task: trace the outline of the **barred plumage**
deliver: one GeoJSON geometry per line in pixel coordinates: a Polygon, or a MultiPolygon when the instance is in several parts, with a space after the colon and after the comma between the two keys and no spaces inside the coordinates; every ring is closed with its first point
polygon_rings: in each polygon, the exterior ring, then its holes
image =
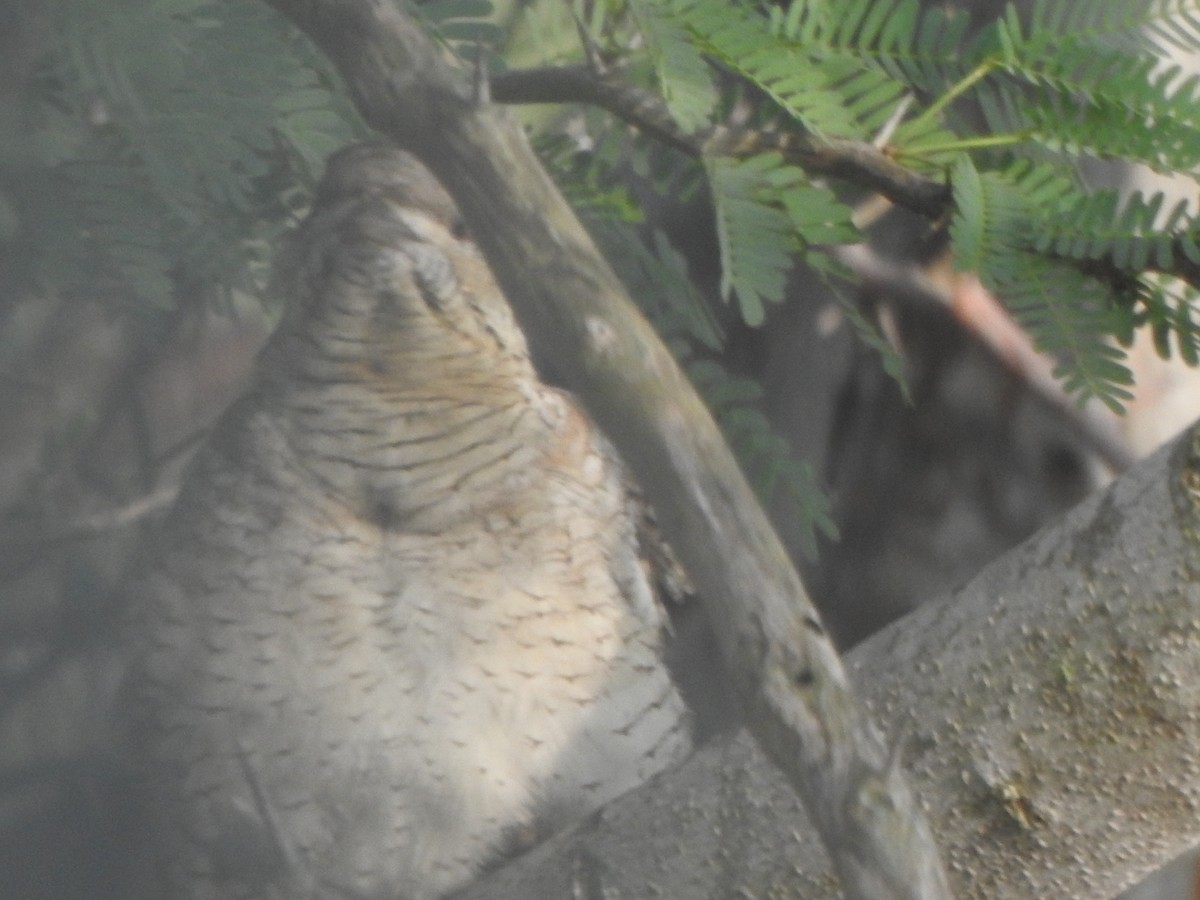
{"type": "Polygon", "coordinates": [[[138,660],[129,693],[156,816],[154,833],[173,896],[202,898],[335,897],[429,900],[467,881],[497,855],[582,814],[678,760],[690,747],[686,711],[661,661],[661,614],[640,563],[620,463],[572,399],[538,380],[512,315],[478,250],[462,235],[451,200],[416,160],[384,145],[354,147],[332,158],[312,213],[280,265],[289,311],[262,355],[255,387],[226,415],[197,461],[166,528],[158,558],[135,588],[130,633],[138,660]]]}

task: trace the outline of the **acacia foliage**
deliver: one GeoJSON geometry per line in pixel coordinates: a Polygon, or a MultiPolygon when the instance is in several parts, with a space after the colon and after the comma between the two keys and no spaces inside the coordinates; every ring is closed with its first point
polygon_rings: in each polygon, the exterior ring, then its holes
{"type": "MultiPolygon", "coordinates": [[[[541,153],[639,298],[707,395],[760,491],[794,496],[812,532],[833,528],[810,471],[792,458],[755,406],[761,388],[717,365],[730,315],[760,326],[770,306],[784,300],[788,272],[801,258],[840,292],[846,278],[828,248],[860,239],[853,212],[863,186],[807,172],[769,142],[704,143],[720,129],[870,142],[911,171],[949,182],[953,202],[930,230],[948,230],[957,267],[977,272],[1007,303],[1042,348],[1055,354],[1069,389],[1117,407],[1130,380],[1122,346],[1140,323],[1153,328],[1161,351],[1195,362],[1200,352],[1190,272],[1200,270],[1194,208],[1164,209],[1162,198],[1085,189],[1077,167],[1083,157],[1124,158],[1163,172],[1191,172],[1200,162],[1198,78],[1159,63],[1163,49],[1200,50],[1200,0],[1113,0],[1103,3],[1039,1],[1025,18],[1010,9],[995,22],[973,29],[965,12],[914,0],[801,0],[776,4],[721,0],[573,0],[580,40],[556,0],[511,5],[489,0],[434,0],[411,7],[467,69],[592,61],[598,77],[614,75],[660,99],[677,127],[705,147],[694,159],[631,129],[617,114],[579,106],[535,122],[541,153]],[[644,221],[627,186],[632,171],[644,189],[675,199],[705,192],[711,200],[722,274],[712,296],[694,286],[679,248],[644,221]]],[[[0,244],[8,286],[100,297],[137,316],[220,300],[238,289],[261,295],[272,246],[302,210],[325,154],[365,131],[326,61],[263,3],[204,0],[51,0],[24,14],[44,27],[15,99],[0,115],[0,244]]],[[[847,298],[849,319],[897,371],[898,358],[847,298]]]]}
{"type": "MultiPolygon", "coordinates": [[[[1193,172],[1200,163],[1199,77],[1161,63],[1163,50],[1200,50],[1200,3],[1178,0],[1067,3],[1039,0],[1024,19],[1010,5],[1000,20],[972,31],[965,12],[910,0],[798,0],[784,7],[663,0],[694,39],[660,46],[660,54],[699,55],[716,62],[710,72],[734,73],[728,95],[752,85],[761,121],[819,136],[871,140],[887,129],[885,152],[905,165],[949,180],[954,200],[950,230],[957,267],[977,272],[1007,302],[1041,348],[1055,355],[1069,390],[1119,408],[1130,379],[1122,348],[1137,325],[1149,323],[1164,355],[1176,346],[1186,361],[1197,360],[1196,286],[1176,275],[1200,262],[1194,204],[1163,210],[1163,197],[1088,190],[1080,179],[1078,162],[1089,157],[1130,160],[1162,173],[1193,172]]],[[[722,231],[726,285],[749,321],[758,320],[764,303],[782,299],[777,272],[784,252],[805,252],[825,241],[830,223],[849,228],[849,211],[795,192],[811,190],[811,178],[765,155],[732,163],[708,164],[722,231]],[[791,228],[792,242],[764,240],[765,223],[783,214],[791,228]]],[[[660,81],[696,69],[677,60],[657,67],[660,81]]],[[[669,107],[705,93],[663,87],[669,107]]],[[[693,121],[698,111],[684,107],[676,118],[693,121]]],[[[723,114],[719,100],[707,111],[713,122],[723,114]]],[[[789,232],[781,220],[766,237],[789,232]]]]}

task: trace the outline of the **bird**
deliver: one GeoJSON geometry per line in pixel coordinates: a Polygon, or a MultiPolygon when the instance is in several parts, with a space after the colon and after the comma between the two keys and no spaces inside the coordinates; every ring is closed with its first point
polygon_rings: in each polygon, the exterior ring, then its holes
{"type": "Polygon", "coordinates": [[[669,625],[639,549],[636,508],[628,474],[614,449],[572,395],[541,380],[508,302],[445,189],[415,157],[382,141],[344,147],[329,159],[309,213],[277,261],[282,320],[258,357],[251,387],[221,418],[201,448],[129,594],[125,633],[131,663],[121,701],[147,812],[146,832],[165,895],[193,900],[291,898],[433,900],[680,761],[694,747],[689,712],[663,660],[669,625]]]}

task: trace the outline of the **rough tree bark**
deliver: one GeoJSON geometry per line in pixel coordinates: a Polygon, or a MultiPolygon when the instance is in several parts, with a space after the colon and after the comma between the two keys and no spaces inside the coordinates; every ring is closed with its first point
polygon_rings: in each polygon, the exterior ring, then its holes
{"type": "MultiPolygon", "coordinates": [[[[1200,425],[989,567],[967,587],[908,616],[856,648],[847,658],[855,684],[891,733],[902,736],[909,769],[947,858],[954,895],[965,898],[1097,898],[1114,896],[1200,840],[1200,468],[1200,425]]],[[[617,801],[585,823],[463,893],[460,900],[516,900],[527,897],[684,898],[835,898],[838,887],[805,812],[745,733],[716,742],[680,768],[617,801]]]]}
{"type": "Polygon", "coordinates": [[[654,505],[664,530],[702,594],[757,740],[804,798],[849,895],[864,898],[938,898],[947,896],[945,877],[923,818],[891,755],[848,688],[844,671],[794,570],[710,415],[539,165],[520,127],[446,64],[428,37],[392,0],[267,0],[302,28],[339,68],[360,111],[375,128],[422,158],[449,188],[505,290],[538,358],[548,360],[614,441],[654,505]]]}

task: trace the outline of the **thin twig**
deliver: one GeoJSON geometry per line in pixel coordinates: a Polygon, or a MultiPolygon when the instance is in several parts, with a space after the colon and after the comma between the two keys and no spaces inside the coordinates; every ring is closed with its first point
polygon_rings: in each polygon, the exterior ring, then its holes
{"type": "Polygon", "coordinates": [[[100,510],[80,517],[55,534],[48,537],[56,542],[89,538],[133,525],[148,517],[164,510],[175,500],[179,491],[179,484],[172,483],[163,485],[148,493],[122,505],[100,510]]]}
{"type": "Polygon", "coordinates": [[[1045,406],[1117,474],[1137,461],[1131,449],[1118,432],[1115,416],[1104,405],[1090,404],[1082,408],[1063,389],[1061,381],[1054,376],[1054,361],[1036,348],[1026,332],[1012,317],[1001,303],[979,285],[968,298],[952,294],[914,265],[894,262],[880,256],[864,244],[833,247],[829,252],[854,272],[864,283],[880,285],[886,289],[889,299],[917,306],[937,305],[947,310],[999,365],[1019,379],[1036,399],[1045,406]]]}
{"type": "MultiPolygon", "coordinates": [[[[775,130],[747,129],[716,126],[689,133],[680,127],[659,95],[625,81],[620,66],[609,66],[601,75],[587,65],[533,68],[502,73],[493,80],[493,99],[504,104],[545,103],[581,103],[600,107],[644,133],[694,158],[715,154],[741,157],[772,150],[815,176],[832,176],[878,193],[897,204],[934,221],[943,220],[954,209],[949,184],[912,170],[892,157],[877,136],[874,142],[832,138],[775,130]]],[[[1152,258],[1145,270],[1175,277],[1200,291],[1200,261],[1193,260],[1190,248],[1195,243],[1182,237],[1174,242],[1169,259],[1152,258]]],[[[1092,261],[1067,261],[1119,288],[1130,276],[1130,272],[1116,265],[1110,253],[1092,261]]]]}
{"type": "Polygon", "coordinates": [[[694,158],[709,155],[745,156],[773,150],[811,174],[840,177],[882,194],[896,203],[935,220],[945,216],[950,208],[949,186],[899,164],[871,142],[815,136],[781,131],[715,126],[692,133],[680,128],[659,95],[626,82],[615,67],[600,77],[587,66],[559,66],[510,71],[496,76],[492,85],[493,98],[499,103],[584,103],[603,108],[643,132],[694,158]]]}

